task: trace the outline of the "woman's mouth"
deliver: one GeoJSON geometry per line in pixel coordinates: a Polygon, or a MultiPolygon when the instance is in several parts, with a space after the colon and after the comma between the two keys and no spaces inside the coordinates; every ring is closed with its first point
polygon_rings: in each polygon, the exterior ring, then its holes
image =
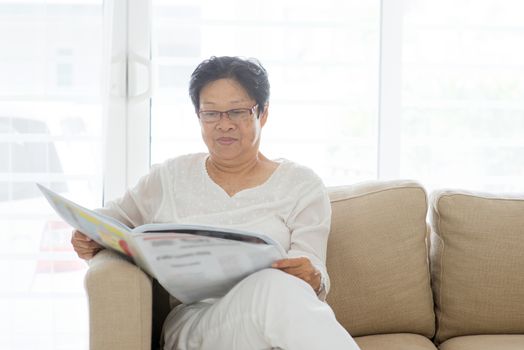
{"type": "Polygon", "coordinates": [[[237,141],[237,139],[229,137],[221,137],[217,139],[217,142],[222,145],[229,145],[237,141]]]}

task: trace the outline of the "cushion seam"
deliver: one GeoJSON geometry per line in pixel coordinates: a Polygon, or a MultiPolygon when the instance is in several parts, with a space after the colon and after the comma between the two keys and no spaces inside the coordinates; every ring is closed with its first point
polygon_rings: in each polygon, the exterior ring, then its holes
{"type": "Polygon", "coordinates": [[[421,190],[424,194],[426,198],[426,205],[427,203],[427,194],[424,188],[420,186],[415,185],[411,185],[411,186],[390,187],[378,190],[370,191],[356,195],[348,195],[342,198],[330,199],[330,202],[333,203],[350,199],[359,198],[368,195],[372,194],[376,194],[388,191],[403,189],[417,189],[421,190]]]}
{"type": "Polygon", "coordinates": [[[441,234],[441,216],[438,210],[438,205],[439,199],[436,204],[436,212],[438,216],[437,225],[437,238],[441,241],[440,264],[440,285],[438,289],[439,307],[439,312],[437,318],[437,327],[436,338],[440,343],[441,339],[440,339],[442,332],[442,308],[443,310],[442,301],[442,297],[443,293],[442,293],[444,282],[444,257],[445,245],[444,240],[441,234]]]}
{"type": "Polygon", "coordinates": [[[444,197],[461,197],[459,196],[468,197],[478,198],[482,199],[500,201],[506,201],[523,202],[524,198],[501,197],[490,197],[489,194],[479,194],[457,193],[441,193],[440,192],[439,197],[438,201],[444,197]]]}

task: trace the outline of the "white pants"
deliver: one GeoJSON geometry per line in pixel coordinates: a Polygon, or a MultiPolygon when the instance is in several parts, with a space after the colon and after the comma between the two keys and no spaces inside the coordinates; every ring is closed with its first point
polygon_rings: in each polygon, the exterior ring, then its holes
{"type": "Polygon", "coordinates": [[[224,350],[254,350],[276,348],[288,350],[328,349],[333,350],[359,350],[358,346],[344,328],[338,323],[332,310],[327,304],[319,300],[310,286],[302,280],[276,269],[265,269],[249,276],[237,284],[226,296],[211,303],[203,302],[187,305],[180,305],[171,311],[164,324],[165,350],[224,350]]]}

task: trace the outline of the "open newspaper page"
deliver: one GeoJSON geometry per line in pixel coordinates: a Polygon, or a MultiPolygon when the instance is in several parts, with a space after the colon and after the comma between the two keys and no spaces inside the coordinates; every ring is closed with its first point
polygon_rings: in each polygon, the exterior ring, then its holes
{"type": "Polygon", "coordinates": [[[131,236],[131,229],[114,218],[101,214],[83,207],[71,201],[39,184],[36,184],[59,216],[66,222],[74,228],[85,234],[106,248],[114,250],[134,260],[135,264],[139,266],[149,274],[152,275],[152,271],[143,258],[143,256],[134,244],[134,241],[131,236]]]}
{"type": "Polygon", "coordinates": [[[128,248],[129,244],[129,236],[130,230],[127,226],[112,218],[95,212],[85,208],[63,197],[41,185],[36,184],[59,216],[70,225],[76,229],[82,232],[106,248],[110,248],[130,257],[131,253],[128,248]]]}
{"type": "Polygon", "coordinates": [[[136,264],[156,279],[172,295],[184,303],[190,303],[204,299],[223,296],[239,281],[253,272],[269,267],[274,261],[287,257],[284,249],[275,241],[264,235],[231,229],[194,225],[166,224],[147,224],[131,229],[115,219],[85,208],[38,184],[39,188],[54,209],[69,225],[86,234],[100,244],[132,258],[136,264]]]}
{"type": "Polygon", "coordinates": [[[184,303],[190,303],[208,298],[220,297],[226,294],[234,285],[247,276],[256,271],[269,267],[274,261],[286,257],[283,249],[277,244],[258,243],[176,232],[149,232],[136,234],[134,238],[136,247],[140,250],[162,286],[172,295],[184,303]]]}

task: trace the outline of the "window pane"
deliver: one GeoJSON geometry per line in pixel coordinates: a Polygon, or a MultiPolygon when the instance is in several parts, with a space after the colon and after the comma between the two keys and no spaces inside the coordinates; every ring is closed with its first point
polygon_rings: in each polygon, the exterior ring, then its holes
{"type": "Polygon", "coordinates": [[[406,3],[403,50],[402,131],[401,176],[419,179],[429,187],[456,187],[498,191],[524,191],[524,58],[524,3],[517,0],[442,1],[414,0],[406,3]]]}
{"type": "Polygon", "coordinates": [[[71,229],[58,218],[36,188],[35,181],[91,207],[99,206],[101,202],[101,131],[102,119],[100,93],[100,65],[102,54],[102,0],[66,1],[40,1],[0,2],[0,126],[0,271],[3,280],[0,286],[0,349],[36,348],[41,349],[88,349],[88,319],[83,287],[83,279],[87,265],[78,259],[69,242],[71,229]]]}
{"type": "Polygon", "coordinates": [[[317,171],[328,185],[342,184],[376,177],[377,132],[379,1],[337,0],[317,2],[304,6],[301,1],[247,1],[243,0],[215,1],[164,1],[154,0],[153,5],[153,60],[157,71],[155,93],[152,102],[152,163],[159,162],[167,158],[186,153],[207,150],[200,138],[199,126],[187,92],[190,74],[200,61],[213,55],[224,55],[257,57],[268,70],[271,86],[270,116],[263,132],[261,151],[271,158],[284,157],[309,166],[317,171]]]}

